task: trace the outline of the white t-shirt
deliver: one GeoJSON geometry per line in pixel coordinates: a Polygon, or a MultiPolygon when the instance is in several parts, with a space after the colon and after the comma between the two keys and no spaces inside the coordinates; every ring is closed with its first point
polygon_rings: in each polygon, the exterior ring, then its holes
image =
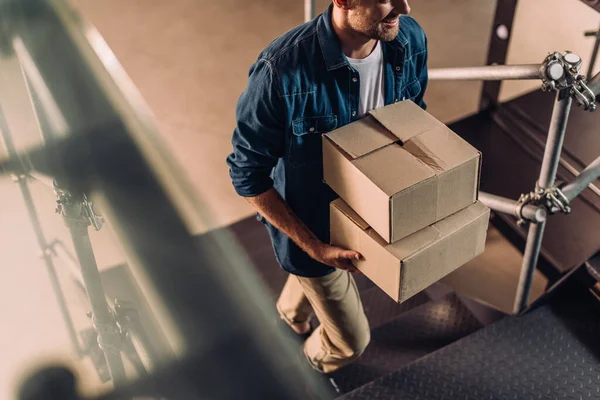
{"type": "Polygon", "coordinates": [[[381,47],[380,41],[378,41],[374,49],[370,55],[363,59],[356,59],[347,57],[352,67],[358,71],[360,79],[356,84],[360,84],[360,98],[358,114],[362,118],[367,112],[385,105],[384,96],[384,72],[383,53],[381,47]]]}

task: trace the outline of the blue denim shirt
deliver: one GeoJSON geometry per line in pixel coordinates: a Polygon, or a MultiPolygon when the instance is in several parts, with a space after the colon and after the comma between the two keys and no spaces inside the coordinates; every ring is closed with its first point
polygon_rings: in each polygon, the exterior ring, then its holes
{"type": "MultiPolygon", "coordinates": [[[[360,77],[357,71],[352,68],[344,54],[331,22],[332,5],[328,10],[313,20],[293,29],[275,40],[261,53],[256,63],[250,69],[248,86],[239,99],[236,111],[237,125],[232,138],[233,151],[227,159],[234,188],[240,196],[253,197],[274,187],[290,207],[314,234],[325,243],[329,243],[329,205],[337,196],[322,180],[322,150],[321,135],[358,119],[360,77]]],[[[427,82],[427,61],[426,38],[422,29],[412,17],[402,16],[400,20],[400,31],[396,39],[382,44],[385,66],[385,104],[410,99],[425,109],[423,97],[427,82]]],[[[259,216],[268,229],[278,261],[285,270],[293,274],[308,277],[317,277],[326,275],[335,269],[314,261],[285,235],[259,216]]]]}

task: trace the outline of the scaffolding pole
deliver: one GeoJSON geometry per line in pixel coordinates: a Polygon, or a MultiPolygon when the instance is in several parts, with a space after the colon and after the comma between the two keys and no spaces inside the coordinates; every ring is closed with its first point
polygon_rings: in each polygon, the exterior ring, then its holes
{"type": "Polygon", "coordinates": [[[307,22],[311,20],[315,17],[316,0],[304,0],[304,18],[305,22],[307,22]]]}
{"type": "MultiPolygon", "coordinates": [[[[538,182],[540,189],[551,188],[554,184],[567,125],[568,117],[572,102],[572,97],[562,92],[557,92],[552,114],[550,126],[538,182]]],[[[539,258],[545,225],[545,221],[538,223],[530,223],[524,256],[514,306],[513,313],[520,313],[525,309],[528,303],[530,293],[535,269],[539,258]]]]}
{"type": "Polygon", "coordinates": [[[479,192],[479,200],[488,207],[494,211],[512,215],[518,218],[523,218],[538,223],[545,221],[547,217],[547,210],[541,206],[537,206],[529,204],[523,207],[519,213],[519,204],[517,201],[483,192],[479,192]]]}
{"type": "Polygon", "coordinates": [[[598,157],[581,172],[576,179],[561,188],[563,192],[570,202],[575,198],[585,189],[592,183],[600,177],[600,157],[598,157]]]}
{"type": "Polygon", "coordinates": [[[428,76],[429,80],[513,80],[540,79],[544,79],[543,64],[529,64],[525,65],[498,65],[475,67],[443,68],[433,68],[428,70],[428,76]]]}

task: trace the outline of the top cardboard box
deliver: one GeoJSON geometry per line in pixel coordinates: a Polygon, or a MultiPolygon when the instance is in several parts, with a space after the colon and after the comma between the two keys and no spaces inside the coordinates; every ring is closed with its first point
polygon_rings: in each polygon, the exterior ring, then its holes
{"type": "Polygon", "coordinates": [[[403,101],[372,111],[366,117],[327,134],[323,135],[323,162],[325,182],[387,242],[392,243],[420,230],[468,206],[477,200],[481,154],[446,126],[411,101],[403,101]]]}

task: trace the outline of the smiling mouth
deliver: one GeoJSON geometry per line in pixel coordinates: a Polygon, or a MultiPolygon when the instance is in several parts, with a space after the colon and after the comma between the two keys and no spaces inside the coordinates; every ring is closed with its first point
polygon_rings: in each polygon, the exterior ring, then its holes
{"type": "Polygon", "coordinates": [[[393,26],[398,24],[400,15],[396,15],[396,16],[386,18],[382,20],[383,23],[388,26],[393,26]]]}

